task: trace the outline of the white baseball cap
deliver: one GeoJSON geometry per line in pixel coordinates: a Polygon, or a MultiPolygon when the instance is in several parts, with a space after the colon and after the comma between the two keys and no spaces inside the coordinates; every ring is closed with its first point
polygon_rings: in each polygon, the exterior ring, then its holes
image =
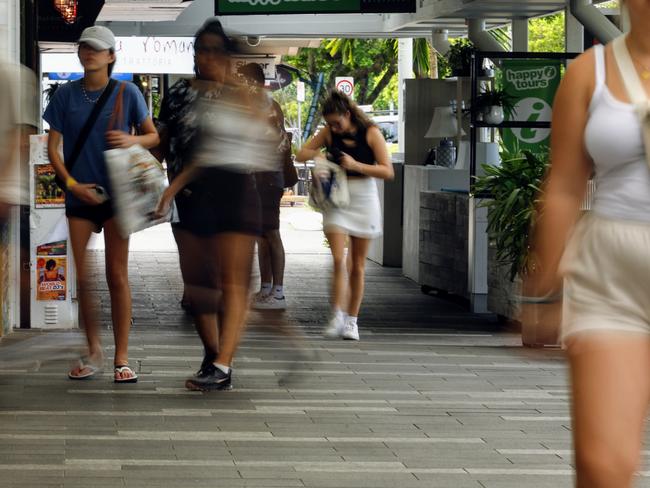
{"type": "Polygon", "coordinates": [[[97,50],[101,50],[114,49],[116,44],[114,35],[111,30],[103,26],[92,26],[83,30],[78,42],[81,43],[85,43],[97,50]]]}

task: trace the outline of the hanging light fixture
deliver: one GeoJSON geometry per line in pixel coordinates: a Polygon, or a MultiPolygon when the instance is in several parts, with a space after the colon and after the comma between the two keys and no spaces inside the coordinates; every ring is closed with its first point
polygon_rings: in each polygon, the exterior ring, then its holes
{"type": "Polygon", "coordinates": [[[58,11],[66,23],[71,24],[75,23],[77,19],[77,0],[53,0],[55,9],[58,11]]]}

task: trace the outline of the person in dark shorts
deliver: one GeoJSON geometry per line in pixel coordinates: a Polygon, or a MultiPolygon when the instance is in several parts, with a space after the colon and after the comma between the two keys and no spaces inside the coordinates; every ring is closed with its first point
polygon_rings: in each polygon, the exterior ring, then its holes
{"type": "Polygon", "coordinates": [[[230,64],[234,46],[217,20],[208,20],[195,36],[195,79],[181,79],[171,87],[163,102],[159,120],[162,137],[161,150],[166,156],[172,182],[160,201],[159,213],[164,215],[174,199],[177,207],[179,220],[175,227],[182,273],[196,328],[204,347],[204,357],[198,372],[185,382],[188,389],[205,391],[230,389],[232,385],[232,364],[244,326],[248,303],[248,293],[255,241],[261,234],[260,204],[253,173],[241,159],[249,159],[256,142],[255,119],[251,114],[248,92],[236,76],[231,75],[230,64]]]}
{"type": "MultiPolygon", "coordinates": [[[[281,310],[286,308],[286,300],[284,294],[283,283],[285,263],[285,253],[280,231],[280,205],[284,190],[284,179],[282,171],[264,171],[256,173],[256,184],[262,208],[262,237],[258,241],[258,258],[261,280],[260,290],[253,297],[252,308],[262,310],[274,309],[281,310]]],[[[239,72],[251,87],[253,91],[261,109],[268,114],[272,127],[278,132],[280,143],[276,150],[279,165],[281,159],[291,147],[291,141],[284,127],[284,115],[278,103],[271,98],[268,92],[264,89],[265,81],[264,71],[258,63],[250,63],[240,68],[239,72]]]]}
{"type": "Polygon", "coordinates": [[[66,186],[66,214],[68,218],[71,246],[77,272],[80,311],[88,342],[88,353],[69,373],[69,379],[88,379],[102,371],[103,357],[96,315],[88,289],[88,279],[86,265],[86,248],[92,233],[104,230],[106,271],[111,301],[113,328],[115,340],[114,382],[137,382],[137,375],[128,365],[128,341],[131,322],[131,296],[128,281],[129,240],[120,235],[110,199],[111,189],[103,154],[108,148],[126,148],[136,144],[148,148],[158,145],[159,138],[143,96],[133,83],[109,83],[115,60],[115,39],[111,30],[101,26],[93,26],[84,30],[79,40],[78,55],[85,72],[82,79],[64,84],[55,93],[44,114],[44,119],[49,123],[48,154],[57,174],[66,186]],[[105,90],[109,90],[107,99],[71,167],[69,167],[79,134],[105,90]],[[117,121],[112,130],[107,130],[119,91],[122,95],[124,119],[117,121]],[[63,142],[63,156],[58,150],[63,142]],[[137,135],[133,135],[133,129],[137,130],[137,135]]]}

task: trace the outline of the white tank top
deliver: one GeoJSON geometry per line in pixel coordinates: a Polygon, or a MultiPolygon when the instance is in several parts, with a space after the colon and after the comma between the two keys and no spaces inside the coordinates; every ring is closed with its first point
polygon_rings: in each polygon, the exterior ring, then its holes
{"type": "Polygon", "coordinates": [[[585,142],[587,151],[595,165],[595,190],[592,210],[598,215],[618,219],[642,221],[650,223],[650,168],[646,161],[641,124],[633,105],[616,99],[612,94],[606,84],[605,53],[603,45],[595,45],[596,85],[589,108],[589,117],[585,131],[585,142]]]}

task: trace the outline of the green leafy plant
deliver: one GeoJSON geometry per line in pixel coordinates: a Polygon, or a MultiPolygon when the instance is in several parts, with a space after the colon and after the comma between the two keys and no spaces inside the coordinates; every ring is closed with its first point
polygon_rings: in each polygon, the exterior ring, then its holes
{"type": "Polygon", "coordinates": [[[516,99],[510,95],[505,91],[501,89],[486,89],[477,96],[471,109],[478,113],[485,113],[493,106],[500,106],[502,107],[507,118],[511,120],[516,111],[515,108],[516,99]]]}
{"type": "Polygon", "coordinates": [[[46,100],[49,103],[52,99],[57,90],[63,83],[53,83],[48,86],[43,92],[45,94],[46,100]]]}
{"type": "Polygon", "coordinates": [[[452,42],[449,50],[446,55],[449,64],[452,72],[452,76],[470,76],[472,55],[475,50],[473,43],[467,39],[463,38],[452,42]]]}
{"type": "Polygon", "coordinates": [[[510,151],[503,149],[501,154],[502,160],[501,166],[481,165],[486,175],[475,178],[473,192],[486,200],[480,205],[488,208],[488,224],[487,231],[496,248],[496,255],[499,263],[509,266],[509,276],[512,281],[519,274],[526,274],[530,269],[529,242],[532,224],[536,221],[537,204],[542,192],[542,185],[549,163],[549,155],[548,150],[538,153],[517,149],[510,151]]]}

